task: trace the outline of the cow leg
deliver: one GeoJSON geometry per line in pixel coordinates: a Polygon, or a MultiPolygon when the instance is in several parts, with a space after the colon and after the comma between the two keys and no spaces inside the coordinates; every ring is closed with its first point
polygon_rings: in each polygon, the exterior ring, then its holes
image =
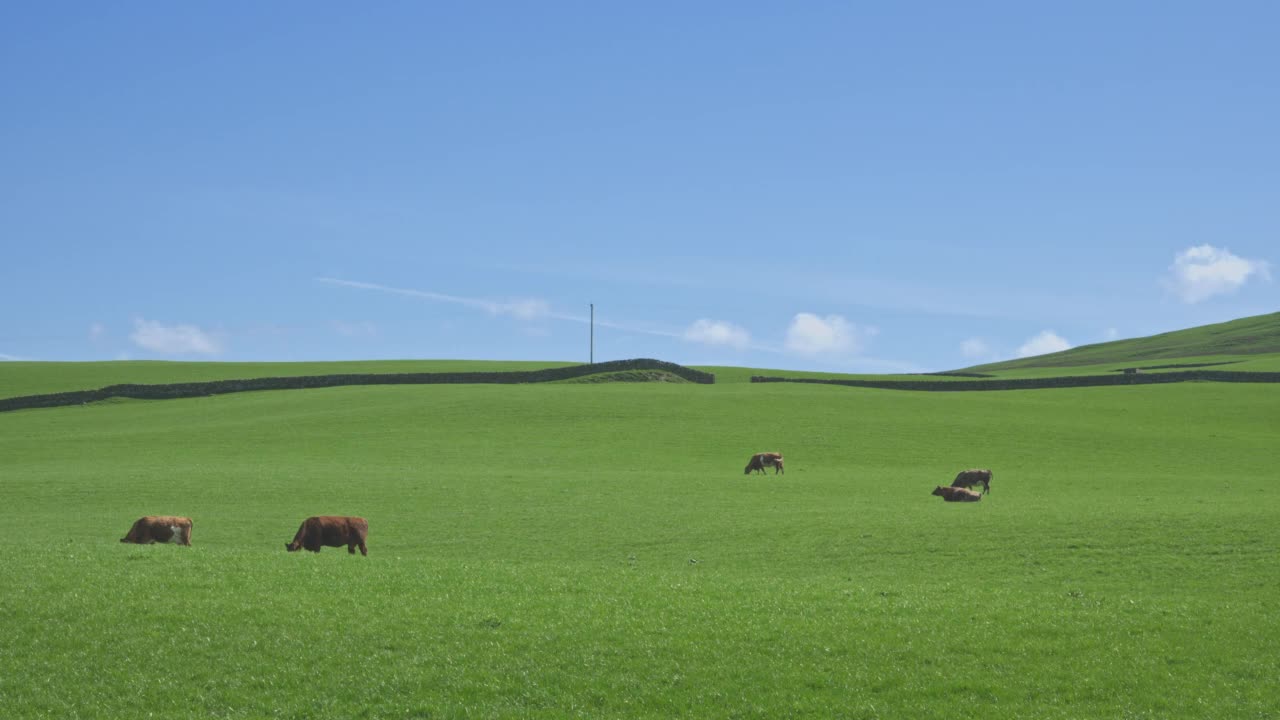
{"type": "Polygon", "coordinates": [[[361,552],[362,556],[367,556],[367,548],[365,543],[362,538],[359,542],[359,548],[361,552]]]}
{"type": "Polygon", "coordinates": [[[354,541],[348,543],[349,554],[355,555],[355,548],[357,543],[354,541]]]}

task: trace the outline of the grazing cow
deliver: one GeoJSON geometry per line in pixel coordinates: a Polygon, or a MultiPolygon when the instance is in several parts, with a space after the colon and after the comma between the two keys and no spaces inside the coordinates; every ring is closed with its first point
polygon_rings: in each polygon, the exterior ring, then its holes
{"type": "Polygon", "coordinates": [[[192,527],[191,518],[175,516],[144,516],[135,521],[128,533],[119,542],[126,543],[144,544],[161,543],[174,543],[187,546],[191,545],[190,539],[192,527]]]}
{"type": "Polygon", "coordinates": [[[941,496],[947,502],[977,502],[981,500],[982,496],[980,493],[964,488],[944,486],[936,486],[934,491],[930,494],[937,496],[941,496]]]}
{"type": "Polygon", "coordinates": [[[363,517],[334,516],[312,516],[303,521],[292,542],[286,543],[286,548],[290,553],[302,549],[319,553],[322,546],[335,547],[347,546],[350,554],[355,554],[355,548],[359,547],[362,555],[367,556],[366,542],[368,531],[368,523],[363,517]]]}
{"type": "Polygon", "coordinates": [[[764,473],[766,467],[774,467],[776,476],[779,472],[785,474],[783,458],[782,453],[766,452],[764,453],[758,453],[752,456],[745,469],[744,474],[749,474],[754,471],[758,471],[764,473]]]}
{"type": "Polygon", "coordinates": [[[983,488],[983,494],[988,493],[993,474],[990,469],[968,469],[960,472],[956,477],[951,486],[959,488],[970,488],[980,484],[983,488]]]}

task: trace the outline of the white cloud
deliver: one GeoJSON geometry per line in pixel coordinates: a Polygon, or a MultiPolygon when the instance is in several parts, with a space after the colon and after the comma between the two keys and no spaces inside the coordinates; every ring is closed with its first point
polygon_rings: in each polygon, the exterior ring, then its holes
{"type": "Polygon", "coordinates": [[[965,357],[973,359],[989,357],[992,353],[991,349],[985,341],[980,338],[971,338],[964,341],[961,345],[961,352],[965,357]]]}
{"type": "Polygon", "coordinates": [[[813,355],[825,353],[855,353],[861,350],[865,340],[878,333],[875,328],[859,328],[840,315],[830,315],[822,317],[809,313],[798,313],[793,319],[787,331],[785,346],[788,351],[806,355],[813,355]]]}
{"type": "Polygon", "coordinates": [[[1053,330],[1045,330],[1030,339],[1020,347],[1017,352],[1018,357],[1027,357],[1041,355],[1066,350],[1072,347],[1071,343],[1059,336],[1053,330]]]}
{"type": "Polygon", "coordinates": [[[219,354],[223,349],[223,344],[216,336],[193,325],[184,324],[167,326],[155,321],[140,319],[135,319],[135,330],[129,337],[135,344],[150,351],[168,354],[219,354]]]}
{"type": "Polygon", "coordinates": [[[21,357],[0,353],[0,361],[23,361],[27,359],[21,357]]]}
{"type": "Polygon", "coordinates": [[[1188,248],[1176,254],[1164,284],[1184,302],[1190,304],[1197,303],[1216,295],[1232,293],[1240,288],[1254,275],[1270,280],[1269,264],[1263,261],[1241,258],[1224,249],[1205,244],[1188,248]]]}
{"type": "Polygon", "coordinates": [[[744,329],[728,322],[699,319],[684,331],[683,338],[688,341],[712,345],[720,345],[729,346],[739,350],[746,349],[750,344],[750,334],[744,329]]]}

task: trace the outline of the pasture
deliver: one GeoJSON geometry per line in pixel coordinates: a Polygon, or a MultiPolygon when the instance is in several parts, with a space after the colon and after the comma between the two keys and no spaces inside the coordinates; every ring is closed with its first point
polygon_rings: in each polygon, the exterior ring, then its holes
{"type": "Polygon", "coordinates": [[[1280,714],[1280,509],[1275,444],[1280,432],[1280,386],[1212,384],[949,394],[738,382],[706,386],[659,383],[385,386],[251,393],[172,401],[111,401],[79,407],[0,413],[0,518],[8,532],[0,553],[0,716],[27,718],[207,717],[653,718],[1267,718],[1280,714]],[[283,550],[305,516],[355,514],[369,519],[368,558],[328,547],[318,555],[283,550]],[[117,541],[144,513],[192,516],[192,547],[132,546],[117,541]],[[946,504],[929,493],[969,466],[994,469],[991,493],[978,503],[946,504]],[[751,452],[782,450],[786,475],[743,476],[751,452]]]}

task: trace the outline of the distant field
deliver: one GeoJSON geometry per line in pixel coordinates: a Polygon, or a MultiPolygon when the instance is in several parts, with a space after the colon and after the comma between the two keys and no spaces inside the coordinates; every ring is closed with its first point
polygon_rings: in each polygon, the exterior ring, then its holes
{"type": "MultiPolygon", "coordinates": [[[[7,362],[0,365],[0,398],[15,396],[95,389],[116,384],[158,384],[269,377],[375,373],[478,372],[525,371],[574,365],[578,363],[539,361],[404,360],[396,361],[295,362],[249,363],[128,361],[50,363],[46,362],[7,362]]],[[[849,377],[895,379],[909,376],[879,375],[854,375],[729,367],[693,366],[697,369],[716,374],[717,383],[747,383],[752,375],[784,375],[790,377],[815,377],[828,378],[849,377]]]]}
{"type": "Polygon", "coordinates": [[[254,363],[130,361],[88,362],[7,362],[0,364],[0,398],[93,389],[119,384],[164,384],[252,378],[341,374],[481,371],[490,372],[532,370],[570,365],[575,363],[539,362],[448,360],[406,360],[400,361],[298,362],[254,363]]]}
{"type": "Polygon", "coordinates": [[[1095,364],[1059,367],[1023,367],[1007,369],[989,369],[982,372],[998,378],[1038,378],[1106,374],[1115,374],[1125,368],[1135,367],[1144,368],[1142,372],[1177,372],[1183,370],[1201,369],[1193,366],[1203,366],[1202,369],[1247,372],[1280,372],[1280,354],[1261,354],[1257,355],[1216,355],[1169,359],[1159,359],[1143,361],[1109,362],[1095,364]]]}
{"type": "MultiPolygon", "coordinates": [[[[0,363],[0,398],[96,389],[116,384],[161,384],[272,377],[344,374],[366,374],[524,371],[577,365],[573,363],[542,361],[405,360],[399,361],[240,363],[128,361],[70,363],[14,362],[0,363]]],[[[749,383],[752,376],[798,378],[952,382],[973,379],[956,374],[851,374],[696,365],[695,369],[713,373],[718,384],[749,383]]],[[[1145,365],[1209,365],[1208,369],[1248,372],[1280,372],[1280,354],[1236,356],[1210,356],[1149,362],[1145,365]]],[[[1043,378],[1085,375],[1112,375],[1125,368],[1144,364],[1104,363],[1064,367],[1021,367],[986,371],[991,378],[1043,378]]],[[[1157,367],[1143,372],[1177,372],[1181,367],[1157,367]]],[[[605,378],[588,378],[572,382],[599,382],[605,378]]]]}
{"type": "Polygon", "coordinates": [[[697,369],[715,374],[717,384],[732,383],[749,383],[751,377],[756,375],[774,377],[832,379],[848,378],[869,379],[884,379],[889,380],[909,378],[916,376],[896,375],[848,374],[842,373],[800,371],[775,369],[761,369],[718,366],[693,366],[697,369]]]}
{"type": "Polygon", "coordinates": [[[158,402],[128,401],[0,414],[0,520],[22,530],[0,548],[0,716],[20,718],[129,717],[314,718],[384,717],[1009,718],[1262,718],[1280,715],[1280,493],[1275,482],[1275,439],[1280,432],[1280,386],[1195,383],[1161,386],[954,394],[725,382],[710,386],[659,383],[359,387],[243,394],[158,402]],[[370,519],[369,558],[283,551],[305,515],[360,514],[370,519]],[[193,548],[118,544],[133,519],[150,512],[193,516],[193,548]],[[946,505],[928,491],[972,465],[995,469],[991,495],[978,504],[946,505]],[[786,475],[743,476],[749,453],[781,449],[788,459],[786,475]]]}
{"type": "Polygon", "coordinates": [[[1173,373],[1197,370],[1245,372],[1280,372],[1280,354],[1236,356],[1223,355],[1151,361],[1143,363],[1127,363],[1115,362],[1085,365],[1042,367],[1021,367],[959,371],[947,373],[879,375],[863,374],[848,374],[713,367],[699,368],[716,373],[717,383],[732,382],[749,382],[752,376],[759,375],[772,378],[874,381],[880,383],[915,383],[926,381],[930,383],[981,382],[985,380],[1026,379],[1042,379],[1089,376],[1118,376],[1127,368],[1138,367],[1143,374],[1173,373]]]}

